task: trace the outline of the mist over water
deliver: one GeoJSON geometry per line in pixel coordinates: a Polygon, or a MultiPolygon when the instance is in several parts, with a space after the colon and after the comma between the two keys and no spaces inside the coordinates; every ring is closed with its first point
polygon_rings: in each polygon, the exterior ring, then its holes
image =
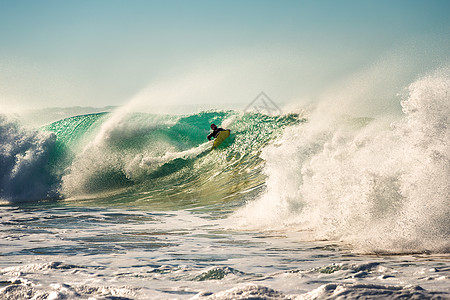
{"type": "MultiPolygon", "coordinates": [[[[230,183],[238,194],[257,186],[264,191],[255,199],[245,199],[249,202],[230,218],[239,218],[239,228],[274,230],[299,230],[311,233],[314,239],[339,240],[352,245],[361,252],[449,252],[449,147],[449,68],[442,68],[411,83],[405,94],[394,100],[401,105],[386,105],[387,99],[365,100],[371,89],[362,89],[357,95],[351,90],[362,87],[358,79],[350,80],[350,92],[326,93],[326,97],[307,111],[305,120],[297,114],[275,117],[232,111],[210,111],[185,115],[154,114],[139,112],[149,110],[160,98],[173,105],[180,96],[179,92],[171,93],[166,85],[156,85],[140,93],[127,104],[110,113],[87,114],[58,121],[36,130],[25,129],[2,116],[2,180],[1,199],[11,202],[35,201],[47,198],[92,198],[124,193],[134,199],[162,199],[170,195],[156,191],[166,189],[179,196],[202,197],[216,203],[225,195],[214,196],[206,187],[211,178],[222,178],[223,184],[230,183]],[[233,143],[221,152],[224,161],[216,168],[216,154],[210,154],[205,138],[209,124],[214,122],[233,130],[233,143]],[[229,174],[229,166],[236,166],[239,171],[229,174]],[[254,178],[245,184],[239,183],[249,177],[254,178]],[[246,168],[251,176],[242,175],[246,168]]],[[[190,86],[194,79],[190,78],[173,83],[188,97],[195,98],[200,94],[190,86]]],[[[207,89],[212,89],[219,81],[214,79],[207,89]]],[[[371,70],[369,77],[378,72],[371,70]]]]}
{"type": "Polygon", "coordinates": [[[282,5],[274,1],[59,1],[2,1],[0,7],[0,196],[0,299],[308,299],[450,299],[450,51],[450,2],[445,0],[415,1],[283,1],[282,5]],[[212,122],[232,133],[217,149],[207,138],[212,122]]]}
{"type": "Polygon", "coordinates": [[[276,229],[312,231],[315,239],[326,239],[339,240],[351,244],[360,251],[396,253],[403,252],[438,252],[445,253],[449,252],[450,220],[449,176],[450,172],[450,151],[448,143],[450,139],[449,119],[450,111],[450,83],[449,68],[444,68],[417,80],[409,86],[407,97],[402,100],[403,116],[399,118],[380,116],[365,118],[350,116],[347,111],[340,111],[333,105],[320,104],[311,114],[307,123],[286,128],[282,138],[264,149],[262,156],[266,162],[267,190],[259,199],[249,203],[235,214],[241,221],[240,226],[271,230],[276,229]]]}
{"type": "MultiPolygon", "coordinates": [[[[31,295],[35,298],[122,297],[129,299],[172,298],[226,299],[253,296],[261,298],[374,298],[399,297],[424,299],[448,295],[449,265],[449,149],[450,75],[446,67],[414,80],[397,98],[377,97],[377,86],[372,87],[365,80],[379,76],[376,68],[355,75],[334,94],[331,89],[323,93],[323,100],[309,105],[283,106],[283,115],[277,115],[235,110],[196,110],[180,115],[151,110],[155,102],[174,106],[182,95],[170,90],[171,84],[154,85],[140,93],[127,104],[112,111],[76,114],[42,126],[29,128],[6,116],[0,117],[0,156],[1,240],[0,297],[31,295]],[[231,130],[231,135],[218,149],[212,150],[206,138],[211,122],[231,130]]],[[[173,82],[190,99],[200,95],[192,84],[197,79],[173,82]]],[[[209,86],[209,94],[218,81],[209,86]]]]}
{"type": "Polygon", "coordinates": [[[55,179],[50,169],[49,158],[55,146],[56,138],[54,134],[47,132],[39,132],[23,128],[16,122],[0,114],[0,199],[19,201],[26,201],[30,199],[43,199],[56,196],[56,192],[51,192],[55,179]]]}

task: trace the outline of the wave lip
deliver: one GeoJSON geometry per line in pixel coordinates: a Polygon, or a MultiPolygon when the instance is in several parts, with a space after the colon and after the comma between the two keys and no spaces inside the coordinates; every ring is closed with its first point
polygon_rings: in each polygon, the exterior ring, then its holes
{"type": "Polygon", "coordinates": [[[105,204],[116,196],[126,202],[141,201],[166,201],[176,199],[185,202],[215,203],[224,198],[231,199],[230,190],[238,197],[239,193],[245,193],[263,185],[265,176],[261,173],[263,161],[259,156],[263,147],[279,136],[284,128],[303,121],[296,115],[276,116],[230,111],[209,111],[188,115],[160,115],[120,110],[112,113],[98,113],[71,117],[54,122],[37,130],[27,130],[3,117],[0,121],[0,137],[3,142],[1,152],[0,197],[8,202],[35,201],[51,198],[88,199],[105,204]],[[232,135],[215,151],[210,151],[211,147],[206,138],[211,122],[232,130],[232,135]],[[212,177],[217,183],[217,189],[211,189],[210,184],[212,177]]]}
{"type": "Polygon", "coordinates": [[[172,203],[176,200],[203,203],[211,203],[230,196],[230,190],[237,194],[242,190],[246,191],[262,184],[264,177],[261,173],[262,161],[259,156],[261,149],[279,135],[285,127],[302,122],[294,115],[269,117],[261,114],[241,113],[233,111],[208,111],[195,114],[182,116],[162,115],[129,112],[109,116],[96,130],[90,139],[75,156],[61,180],[63,195],[69,197],[128,189],[132,193],[131,198],[152,201],[151,199],[171,199],[172,203]],[[211,147],[206,138],[211,123],[216,123],[231,130],[232,134],[217,151],[210,151],[211,147]],[[213,177],[217,187],[212,190],[210,182],[213,177]]]}

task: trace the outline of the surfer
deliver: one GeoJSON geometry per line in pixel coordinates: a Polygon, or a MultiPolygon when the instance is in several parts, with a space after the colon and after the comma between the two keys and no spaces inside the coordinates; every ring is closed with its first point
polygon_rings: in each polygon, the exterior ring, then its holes
{"type": "Polygon", "coordinates": [[[226,131],[222,128],[216,127],[218,126],[214,124],[210,124],[212,125],[210,126],[213,131],[213,132],[208,135],[207,138],[209,140],[211,140],[212,137],[216,138],[218,136],[219,132],[224,131],[226,131]]]}

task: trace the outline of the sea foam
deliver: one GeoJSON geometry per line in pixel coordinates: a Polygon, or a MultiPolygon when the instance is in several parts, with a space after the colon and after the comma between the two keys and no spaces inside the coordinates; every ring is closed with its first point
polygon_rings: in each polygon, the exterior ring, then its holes
{"type": "Polygon", "coordinates": [[[50,170],[51,166],[49,162],[51,154],[55,146],[56,136],[52,133],[23,129],[19,123],[6,117],[0,115],[0,199],[10,202],[17,202],[48,198],[56,196],[56,180],[50,170]]]}
{"type": "Polygon", "coordinates": [[[240,218],[241,228],[270,229],[293,228],[299,230],[312,231],[316,239],[332,239],[350,243],[362,251],[375,252],[449,252],[450,220],[449,184],[450,166],[450,153],[448,143],[450,139],[449,119],[450,113],[450,78],[448,69],[444,69],[419,79],[408,87],[408,97],[401,102],[404,114],[400,119],[393,120],[385,117],[365,118],[350,117],[343,112],[327,111],[322,105],[312,114],[308,123],[287,128],[282,138],[264,150],[262,156],[266,160],[267,190],[260,198],[249,203],[233,216],[240,218]]]}

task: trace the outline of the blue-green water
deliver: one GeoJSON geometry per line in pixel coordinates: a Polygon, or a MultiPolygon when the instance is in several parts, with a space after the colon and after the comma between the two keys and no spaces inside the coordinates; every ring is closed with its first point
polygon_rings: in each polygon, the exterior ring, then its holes
{"type": "Polygon", "coordinates": [[[0,223],[0,294],[3,299],[172,299],[176,298],[247,299],[421,298],[449,298],[450,289],[448,177],[449,172],[448,141],[449,79],[426,78],[410,86],[410,97],[403,102],[404,115],[400,117],[372,117],[324,114],[319,110],[304,114],[290,113],[281,116],[235,111],[207,111],[184,115],[166,115],[122,110],[69,117],[38,128],[27,128],[5,116],[0,116],[0,223]],[[217,150],[206,139],[211,123],[230,129],[232,134],[217,150]]]}

